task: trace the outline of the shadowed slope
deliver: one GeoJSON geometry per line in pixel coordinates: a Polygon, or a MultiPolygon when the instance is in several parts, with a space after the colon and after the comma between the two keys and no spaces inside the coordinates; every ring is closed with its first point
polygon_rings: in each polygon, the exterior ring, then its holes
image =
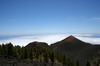
{"type": "Polygon", "coordinates": [[[70,56],[71,58],[75,60],[79,60],[82,66],[83,65],[84,66],[86,61],[95,58],[93,57],[97,57],[97,51],[100,51],[100,46],[98,46],[87,43],[84,42],[71,35],[72,36],[70,36],[66,38],[61,41],[55,43],[50,46],[50,47],[59,52],[70,56]]]}

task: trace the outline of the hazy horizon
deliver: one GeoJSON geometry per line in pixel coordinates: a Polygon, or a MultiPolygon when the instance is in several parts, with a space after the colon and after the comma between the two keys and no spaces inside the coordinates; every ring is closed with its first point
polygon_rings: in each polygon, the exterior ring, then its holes
{"type": "MultiPolygon", "coordinates": [[[[39,36],[37,35],[48,35],[48,36],[52,35],[56,35],[58,36],[55,36],[59,38],[58,40],[63,39],[63,38],[67,36],[61,37],[59,37],[59,36],[67,34],[70,34],[71,36],[71,32],[73,34],[92,34],[90,35],[99,34],[95,36],[97,37],[92,36],[87,38],[87,37],[81,36],[81,37],[82,38],[78,37],[84,41],[92,43],[99,43],[99,41],[100,37],[97,38],[98,35],[99,37],[100,31],[99,32],[100,25],[100,1],[98,0],[0,0],[0,43],[10,42],[16,43],[16,42],[13,42],[13,40],[10,41],[10,39],[14,38],[18,42],[20,43],[20,42],[24,41],[24,38],[20,40],[17,40],[17,39],[21,37],[25,37],[33,35],[39,36]],[[60,34],[62,35],[59,35],[60,34]],[[9,41],[8,40],[9,38],[9,41]]],[[[27,41],[26,39],[26,43],[27,43],[34,38],[34,36],[33,37],[33,38],[27,41]]],[[[50,39],[49,41],[46,40],[48,38],[45,38],[46,43],[47,42],[50,43],[50,39]]],[[[55,40],[53,42],[56,41],[57,41],[56,37],[55,40]]],[[[53,38],[51,37],[50,37],[51,39],[53,38]]],[[[24,44],[23,42],[22,45],[24,44]]],[[[51,41],[52,43],[52,39],[51,41]]]]}
{"type": "Polygon", "coordinates": [[[100,44],[100,33],[99,35],[97,34],[45,34],[47,35],[43,34],[38,35],[40,34],[36,35],[24,35],[16,36],[12,36],[6,37],[2,39],[1,37],[0,41],[0,45],[1,44],[11,43],[10,42],[14,45],[17,45],[24,46],[31,42],[37,41],[40,42],[45,42],[49,44],[47,45],[49,45],[56,42],[60,41],[66,38],[71,35],[72,35],[81,40],[85,42],[87,42],[95,45],[96,44],[100,44]]]}

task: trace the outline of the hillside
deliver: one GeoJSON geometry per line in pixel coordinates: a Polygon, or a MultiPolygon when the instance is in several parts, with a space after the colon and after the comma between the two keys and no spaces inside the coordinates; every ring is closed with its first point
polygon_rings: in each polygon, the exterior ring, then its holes
{"type": "Polygon", "coordinates": [[[0,54],[0,66],[63,66],[65,65],[61,65],[54,63],[49,63],[41,62],[30,60],[24,59],[20,59],[13,57],[9,57],[1,56],[0,54]]]}
{"type": "Polygon", "coordinates": [[[84,42],[80,40],[73,36],[70,36],[62,40],[51,45],[50,47],[59,52],[67,55],[71,57],[69,58],[71,58],[76,61],[78,60],[81,66],[85,66],[87,61],[92,60],[97,57],[99,57],[100,57],[99,55],[100,55],[100,53],[98,54],[97,52],[100,52],[100,46],[100,45],[94,45],[87,43],[84,42]]]}
{"type": "Polygon", "coordinates": [[[13,46],[13,44],[12,43],[4,44],[0,45],[0,66],[9,66],[7,65],[12,66],[87,66],[89,64],[90,66],[94,66],[95,64],[95,66],[100,65],[100,45],[93,45],[89,43],[84,42],[75,37],[71,35],[71,36],[68,37],[60,41],[50,45],[50,47],[47,43],[43,42],[39,42],[35,41],[36,42],[31,42],[24,47],[23,45],[23,47],[19,46],[13,46]]]}
{"type": "Polygon", "coordinates": [[[30,43],[26,46],[25,47],[23,46],[24,47],[18,46],[13,46],[13,44],[9,43],[8,44],[4,44],[0,45],[0,66],[74,66],[74,62],[69,58],[63,54],[59,53],[56,51],[51,49],[47,44],[48,43],[40,42],[32,42],[30,43]]]}

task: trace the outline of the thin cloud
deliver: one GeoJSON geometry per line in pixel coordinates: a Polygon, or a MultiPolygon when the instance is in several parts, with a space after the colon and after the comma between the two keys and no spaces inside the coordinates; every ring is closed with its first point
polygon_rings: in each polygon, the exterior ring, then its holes
{"type": "Polygon", "coordinates": [[[100,17],[94,17],[93,20],[100,20],[100,17]]]}

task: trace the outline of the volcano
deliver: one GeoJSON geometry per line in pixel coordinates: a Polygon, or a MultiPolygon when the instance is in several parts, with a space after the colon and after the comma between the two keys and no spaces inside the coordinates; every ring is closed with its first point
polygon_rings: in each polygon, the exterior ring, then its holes
{"type": "Polygon", "coordinates": [[[31,48],[38,47],[49,47],[47,43],[43,42],[39,42],[36,41],[32,42],[25,46],[28,47],[33,47],[31,48]]]}
{"type": "Polygon", "coordinates": [[[97,57],[97,55],[100,55],[100,54],[97,54],[98,51],[100,51],[100,45],[93,45],[89,43],[87,43],[83,41],[82,41],[75,37],[71,35],[71,36],[68,37],[60,41],[53,44],[52,43],[50,47],[55,50],[59,52],[68,56],[74,60],[76,60],[80,61],[81,66],[85,66],[86,61],[95,58],[93,57],[97,57]]]}

